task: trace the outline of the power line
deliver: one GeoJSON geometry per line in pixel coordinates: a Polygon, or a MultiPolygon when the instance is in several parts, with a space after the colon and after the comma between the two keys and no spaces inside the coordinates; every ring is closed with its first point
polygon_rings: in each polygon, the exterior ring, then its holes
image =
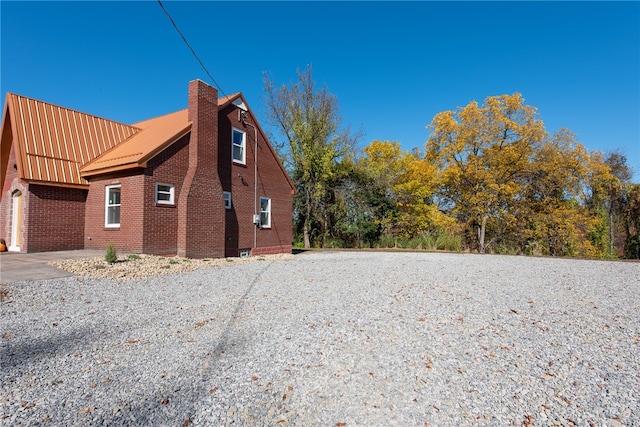
{"type": "Polygon", "coordinates": [[[169,13],[165,8],[161,1],[162,0],[157,0],[158,3],[184,42],[198,62],[204,70],[211,80],[222,94],[227,98],[227,95],[209,72],[194,50],[178,27],[169,13]]]}

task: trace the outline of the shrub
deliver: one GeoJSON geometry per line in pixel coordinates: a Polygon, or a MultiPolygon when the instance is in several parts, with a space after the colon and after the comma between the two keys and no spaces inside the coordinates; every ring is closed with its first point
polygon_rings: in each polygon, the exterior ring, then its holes
{"type": "Polygon", "coordinates": [[[397,247],[397,239],[395,236],[389,235],[383,235],[374,246],[380,248],[390,248],[397,247]]]}
{"type": "Polygon", "coordinates": [[[461,252],[462,248],[462,242],[460,237],[455,235],[449,234],[439,234],[436,240],[436,250],[442,250],[456,252],[461,252]]]}
{"type": "Polygon", "coordinates": [[[128,257],[130,260],[138,260],[142,258],[139,255],[135,254],[132,254],[128,255],[128,257]]]}
{"type": "Polygon", "coordinates": [[[330,249],[343,248],[346,246],[343,240],[338,238],[330,237],[326,239],[325,240],[323,247],[326,248],[330,249]]]}
{"type": "Polygon", "coordinates": [[[112,244],[114,243],[109,242],[106,247],[105,260],[108,264],[112,264],[116,262],[117,258],[116,250],[114,245],[112,244]]]}

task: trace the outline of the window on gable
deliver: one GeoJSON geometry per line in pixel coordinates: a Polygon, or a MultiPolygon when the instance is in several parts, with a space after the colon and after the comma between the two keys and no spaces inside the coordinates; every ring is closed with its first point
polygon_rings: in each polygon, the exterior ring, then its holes
{"type": "Polygon", "coordinates": [[[271,226],[270,222],[271,218],[271,199],[266,197],[260,197],[260,226],[263,228],[270,228],[271,226]]]}
{"type": "Polygon", "coordinates": [[[246,164],[246,134],[244,131],[234,128],[232,130],[232,160],[237,163],[246,164]]]}
{"type": "Polygon", "coordinates": [[[227,209],[231,209],[232,205],[231,198],[231,194],[232,193],[224,191],[226,192],[223,192],[223,196],[226,210],[227,209]]]}
{"type": "Polygon", "coordinates": [[[106,186],[105,197],[105,227],[112,227],[110,228],[120,227],[121,194],[121,186],[119,185],[106,186]]]}
{"type": "Polygon", "coordinates": [[[166,204],[171,205],[175,204],[174,199],[174,185],[170,184],[156,183],[155,187],[156,189],[156,204],[166,204]]]}

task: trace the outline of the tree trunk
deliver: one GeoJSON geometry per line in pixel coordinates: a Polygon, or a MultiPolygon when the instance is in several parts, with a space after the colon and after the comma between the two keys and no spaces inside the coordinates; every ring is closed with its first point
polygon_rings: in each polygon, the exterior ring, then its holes
{"type": "Polygon", "coordinates": [[[609,210],[609,254],[612,258],[614,254],[614,238],[613,219],[613,215],[611,207],[609,210]]]}
{"type": "Polygon", "coordinates": [[[311,233],[309,229],[309,224],[311,224],[311,191],[308,186],[305,185],[304,190],[304,198],[305,204],[304,209],[305,213],[304,218],[304,222],[302,225],[302,232],[304,240],[304,249],[311,249],[311,233]]]}
{"type": "Polygon", "coordinates": [[[481,225],[478,228],[479,253],[484,254],[485,252],[485,235],[487,219],[488,219],[486,215],[482,217],[481,225]]]}
{"type": "Polygon", "coordinates": [[[308,193],[307,191],[306,204],[306,209],[303,227],[304,249],[311,249],[310,238],[310,231],[309,229],[310,225],[311,208],[310,206],[308,193]]]}
{"type": "Polygon", "coordinates": [[[304,222],[302,225],[302,233],[304,237],[304,248],[307,249],[311,248],[311,238],[309,235],[309,216],[311,213],[309,208],[307,205],[307,213],[304,218],[304,222]]]}
{"type": "Polygon", "coordinates": [[[305,249],[309,249],[311,247],[310,243],[309,222],[308,218],[305,218],[303,226],[303,230],[304,246],[305,249]]]}

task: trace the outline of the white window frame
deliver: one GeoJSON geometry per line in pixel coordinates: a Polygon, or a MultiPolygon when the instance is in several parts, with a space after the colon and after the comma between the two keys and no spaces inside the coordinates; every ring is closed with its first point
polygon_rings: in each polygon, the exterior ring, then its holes
{"type": "Polygon", "coordinates": [[[121,219],[121,184],[115,185],[109,185],[105,187],[105,228],[119,228],[121,219]],[[120,203],[116,204],[109,204],[109,196],[112,190],[117,188],[120,195],[120,203]],[[118,208],[118,219],[119,219],[118,223],[109,223],[109,210],[113,208],[118,208]]]}
{"type": "Polygon", "coordinates": [[[174,184],[162,183],[159,182],[155,184],[155,200],[156,204],[173,205],[175,204],[174,193],[174,184]],[[169,195],[169,200],[162,200],[159,198],[160,194],[169,195]],[[160,186],[170,187],[168,191],[160,190],[160,186]]]}
{"type": "Polygon", "coordinates": [[[225,205],[225,209],[231,209],[232,207],[232,196],[230,192],[223,191],[223,196],[225,205]]]}
{"type": "Polygon", "coordinates": [[[260,197],[260,227],[263,228],[271,228],[271,198],[267,197],[260,197]],[[263,201],[267,201],[267,205],[266,209],[263,209],[263,201]],[[263,221],[263,215],[267,215],[267,221],[263,221]]]}
{"type": "Polygon", "coordinates": [[[231,144],[232,148],[231,153],[232,161],[236,163],[242,164],[246,164],[246,132],[238,128],[232,127],[232,133],[231,144]],[[234,138],[235,133],[241,134],[242,138],[241,142],[239,144],[235,143],[234,138]],[[235,153],[234,152],[236,147],[240,147],[242,155],[240,159],[235,157],[235,153]]]}

